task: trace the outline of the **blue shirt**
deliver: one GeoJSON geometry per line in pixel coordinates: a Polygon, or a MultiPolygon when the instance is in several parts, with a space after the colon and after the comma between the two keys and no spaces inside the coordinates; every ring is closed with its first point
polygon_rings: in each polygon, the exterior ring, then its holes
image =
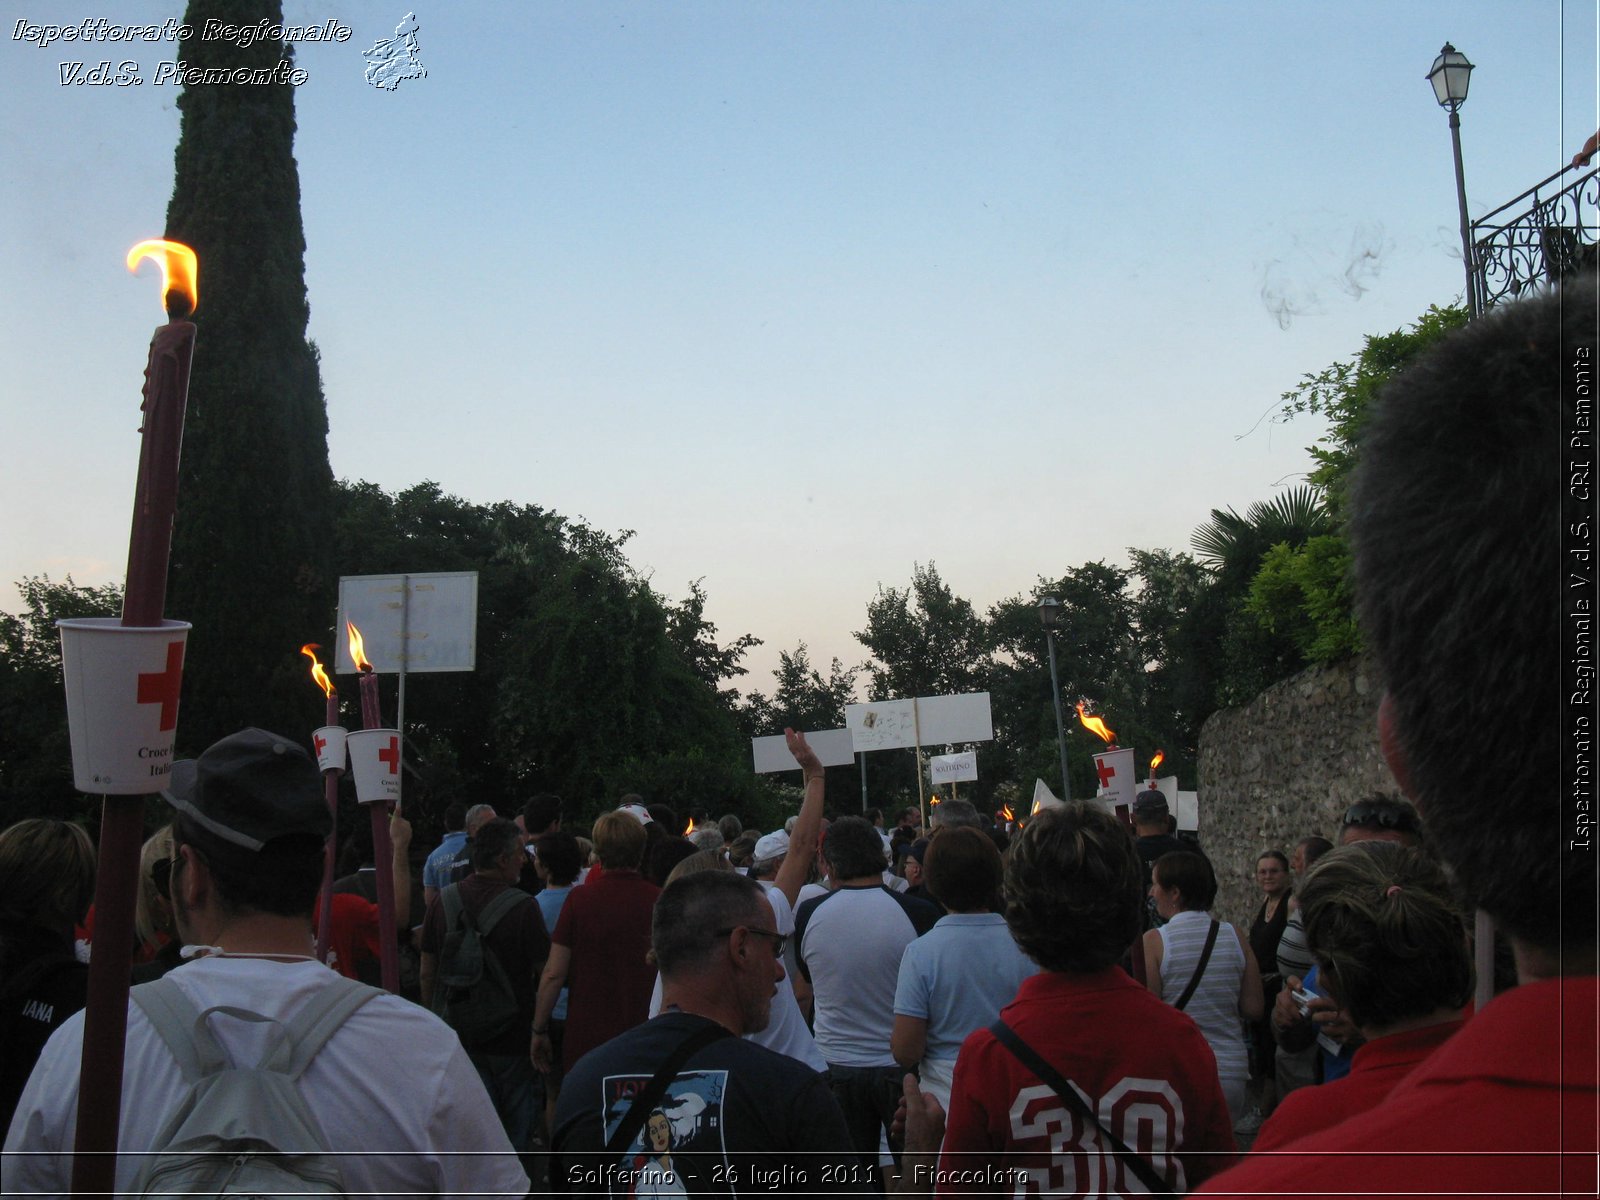
{"type": "MultiPolygon", "coordinates": [[[[545,887],[534,897],[540,908],[547,930],[554,931],[560,913],[573,889],[572,884],[561,888],[545,887]]],[[[568,989],[563,987],[550,1019],[563,1021],[567,1018],[568,989]]]]}
{"type": "Polygon", "coordinates": [[[925,1058],[954,1060],[965,1038],[976,1029],[989,1027],[999,1016],[1000,1009],[1015,997],[1023,981],[1041,969],[1017,947],[1000,913],[946,914],[928,933],[908,945],[902,958],[894,1002],[894,1014],[922,1018],[928,1022],[925,1058]]]}
{"type": "Polygon", "coordinates": [[[450,867],[458,857],[467,839],[466,831],[453,831],[446,834],[439,847],[428,856],[423,869],[422,878],[424,887],[441,890],[450,884],[450,867]]]}

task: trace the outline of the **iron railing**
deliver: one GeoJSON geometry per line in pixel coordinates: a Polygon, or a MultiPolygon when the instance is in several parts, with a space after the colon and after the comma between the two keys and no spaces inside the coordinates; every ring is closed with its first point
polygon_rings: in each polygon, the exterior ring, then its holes
{"type": "Polygon", "coordinates": [[[1569,165],[1471,224],[1476,316],[1499,301],[1514,298],[1529,289],[1597,266],[1597,243],[1600,239],[1600,168],[1574,168],[1569,165]]]}

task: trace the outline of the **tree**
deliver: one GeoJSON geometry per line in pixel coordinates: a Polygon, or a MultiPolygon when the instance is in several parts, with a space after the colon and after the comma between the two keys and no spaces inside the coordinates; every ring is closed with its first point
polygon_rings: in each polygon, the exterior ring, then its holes
{"type": "Polygon", "coordinates": [[[690,594],[676,606],[668,609],[668,635],[695,675],[718,692],[731,711],[737,708],[740,695],[737,690],[722,686],[727,681],[747,673],[740,664],[750,650],[762,644],[761,639],[748,634],[742,635],[725,647],[716,643],[717,627],[703,617],[707,597],[701,579],[689,583],[690,594]]]}
{"type": "Polygon", "coordinates": [[[780,663],[773,673],[777,686],[770,700],[760,692],[752,693],[745,707],[747,725],[752,736],[770,735],[786,728],[813,731],[839,728],[845,724],[845,706],[853,701],[858,669],[845,670],[837,658],[832,659],[827,679],[811,665],[807,645],[802,641],[793,652],[780,651],[780,663]]]}
{"type": "Polygon", "coordinates": [[[85,800],[74,788],[57,619],[117,615],[121,606],[121,590],[113,586],[88,587],[75,584],[70,576],[61,584],[42,576],[25,578],[17,584],[25,606],[21,616],[0,612],[0,727],[6,732],[0,739],[0,809],[4,810],[6,824],[31,816],[67,817],[86,810],[85,800]]]}
{"type": "MultiPolygon", "coordinates": [[[[299,185],[294,155],[294,86],[286,82],[185,86],[177,101],[182,116],[166,235],[195,249],[200,263],[201,302],[183,449],[167,613],[194,623],[186,654],[182,742],[193,751],[247,724],[288,730],[300,719],[300,674],[282,649],[307,640],[333,607],[333,580],[328,552],[332,477],[327,454],[327,420],[316,351],[306,339],[308,314],[299,185]]],[[[191,0],[184,18],[193,35],[180,43],[178,54],[191,68],[270,68],[293,57],[293,47],[277,41],[204,37],[205,22],[282,24],[280,0],[261,0],[242,9],[237,0],[191,0]]]]}
{"type": "Polygon", "coordinates": [[[968,600],[955,596],[931,562],[927,566],[915,565],[912,584],[908,589],[880,588],[869,605],[866,628],[853,634],[872,654],[875,661],[868,665],[873,700],[969,692],[977,689],[987,648],[984,623],[968,600]]]}

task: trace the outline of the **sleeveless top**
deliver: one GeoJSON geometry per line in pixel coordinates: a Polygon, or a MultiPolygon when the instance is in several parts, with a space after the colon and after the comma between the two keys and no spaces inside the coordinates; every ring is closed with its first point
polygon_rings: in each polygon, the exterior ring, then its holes
{"type": "MultiPolygon", "coordinates": [[[[1233,925],[1221,921],[1217,939],[1203,977],[1184,1010],[1193,1019],[1215,1054],[1220,1080],[1248,1078],[1248,1054],[1238,1005],[1245,958],[1233,925]]],[[[1174,1003],[1188,987],[1203,948],[1211,918],[1207,912],[1189,911],[1176,913],[1158,932],[1163,944],[1161,999],[1169,1004],[1174,1003]]]]}

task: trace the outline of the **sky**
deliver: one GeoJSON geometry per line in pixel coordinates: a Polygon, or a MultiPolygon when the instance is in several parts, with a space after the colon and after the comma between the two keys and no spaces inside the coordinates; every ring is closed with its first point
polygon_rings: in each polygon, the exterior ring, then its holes
{"type": "MultiPolygon", "coordinates": [[[[349,40],[297,46],[296,120],[312,339],[320,349],[334,474],[396,490],[427,479],[471,501],[533,503],[613,532],[631,530],[628,558],[670,600],[701,579],[721,638],[761,637],[738,687],[770,691],[778,653],[806,642],[815,664],[867,658],[854,636],[878,587],[905,587],[923,562],[981,610],[1090,560],[1127,565],[1127,548],[1184,550],[1213,507],[1243,509],[1302,481],[1318,422],[1270,420],[1283,391],[1464,290],[1449,125],[1424,76],[1447,39],[1476,64],[1461,129],[1469,212],[1476,218],[1557,171],[1598,125],[1596,0],[1051,3],[718,0],[474,3],[284,0],[287,24],[341,23],[349,40]],[[362,52],[393,33],[413,3],[420,77],[373,87],[362,52]]],[[[179,129],[178,87],[155,80],[176,41],[37,44],[22,25],[180,20],[181,4],[0,2],[0,350],[3,354],[0,585],[31,575],[120,583],[133,493],[142,366],[161,309],[154,276],[126,273],[127,248],[162,232],[179,129]],[[139,85],[62,84],[62,63],[133,62],[139,85]]]]}

